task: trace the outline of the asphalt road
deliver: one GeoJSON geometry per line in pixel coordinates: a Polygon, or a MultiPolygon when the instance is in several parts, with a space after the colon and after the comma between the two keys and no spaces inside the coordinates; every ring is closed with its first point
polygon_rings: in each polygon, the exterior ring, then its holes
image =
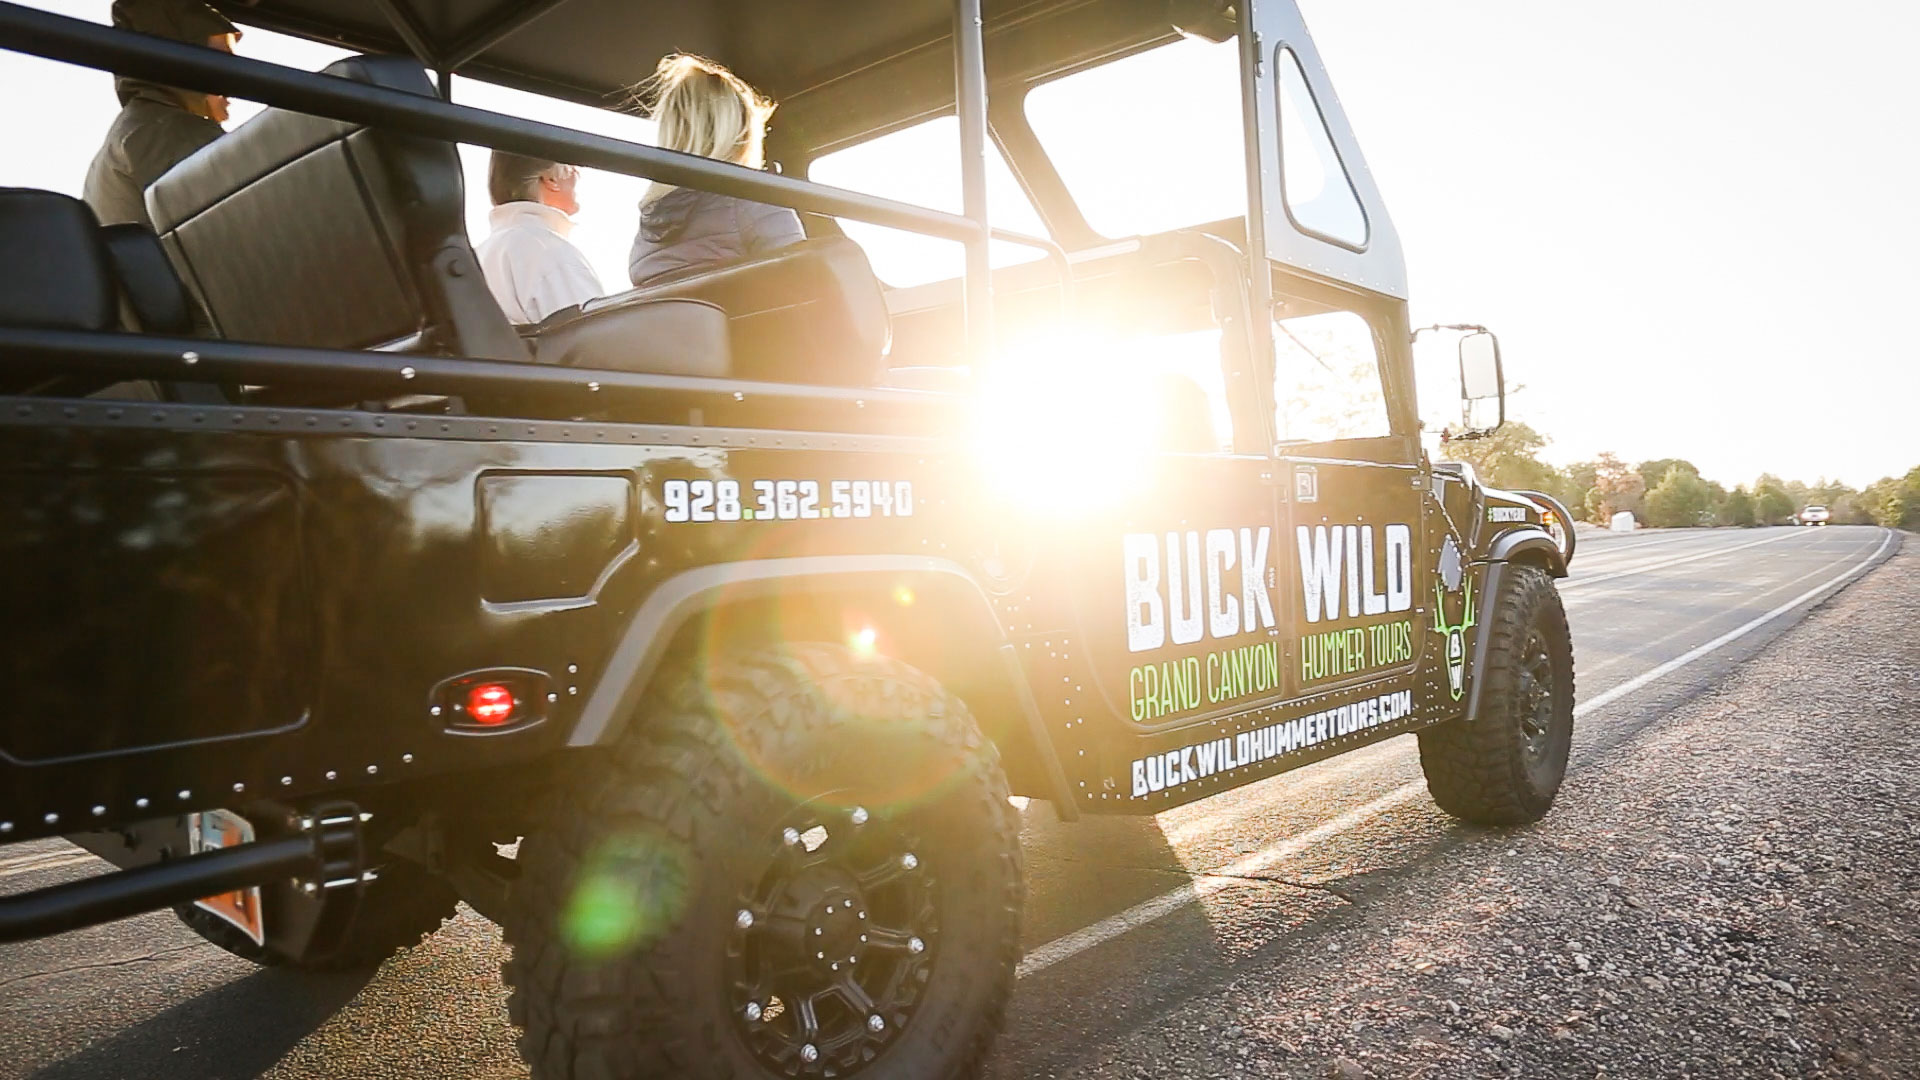
{"type": "MultiPolygon", "coordinates": [[[[1058,824],[1043,803],[1029,808],[1026,847],[1032,887],[1026,924],[1027,952],[993,1077],[1248,1075],[1248,1053],[1281,1054],[1253,1072],[1360,1077],[1373,1065],[1303,1052],[1292,1042],[1188,1007],[1249,983],[1308,994],[1367,977],[1355,952],[1360,907],[1390,914],[1394,942],[1421,940],[1443,922],[1424,875],[1509,840],[1459,828],[1425,798],[1413,739],[1402,738],[1152,818],[1058,824]]],[[[0,950],[0,1076],[72,1079],[120,1077],[522,1077],[496,971],[504,951],[493,927],[465,911],[427,943],[366,976],[315,976],[257,969],[198,941],[167,915],[153,915],[0,950]]],[[[1583,535],[1574,576],[1562,585],[1575,637],[1579,708],[1571,777],[1560,806],[1601,805],[1620,794],[1584,780],[1653,745],[1672,716],[1708,694],[1840,587],[1892,555],[1899,538],[1879,528],[1831,527],[1583,535]]],[[[58,841],[0,848],[0,892],[37,887],[93,871],[99,863],[58,841]]],[[[1304,1014],[1358,1039],[1365,1016],[1304,1014]]],[[[1559,842],[1544,858],[1578,866],[1593,855],[1559,842]]]]}

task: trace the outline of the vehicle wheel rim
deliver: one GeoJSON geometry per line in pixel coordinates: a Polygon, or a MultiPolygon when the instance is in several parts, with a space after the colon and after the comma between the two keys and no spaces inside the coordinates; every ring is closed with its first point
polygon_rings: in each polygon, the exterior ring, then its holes
{"type": "Polygon", "coordinates": [[[1543,638],[1537,631],[1530,634],[1526,642],[1519,667],[1519,722],[1525,750],[1529,757],[1537,758],[1545,754],[1551,742],[1554,680],[1551,661],[1543,638]]]}
{"type": "Polygon", "coordinates": [[[733,913],[726,957],[734,1015],[751,1053],[776,1076],[848,1076],[875,1060],[905,1029],[923,996],[936,959],[939,927],[936,881],[912,836],[862,809],[814,804],[799,809],[771,833],[766,869],[733,913]]]}

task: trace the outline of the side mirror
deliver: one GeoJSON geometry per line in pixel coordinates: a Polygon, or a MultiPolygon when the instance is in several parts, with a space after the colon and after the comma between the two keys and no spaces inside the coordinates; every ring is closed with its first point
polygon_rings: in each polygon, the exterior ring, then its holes
{"type": "Polygon", "coordinates": [[[1483,329],[1477,329],[1459,340],[1458,349],[1462,405],[1462,423],[1466,430],[1485,433],[1495,430],[1504,423],[1504,385],[1499,346],[1495,335],[1483,329]]]}

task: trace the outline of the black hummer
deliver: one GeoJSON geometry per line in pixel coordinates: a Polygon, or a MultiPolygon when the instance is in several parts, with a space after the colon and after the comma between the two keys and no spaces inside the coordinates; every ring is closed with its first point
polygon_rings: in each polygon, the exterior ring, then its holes
{"type": "MultiPolygon", "coordinates": [[[[261,0],[228,6],[235,19],[372,53],[308,74],[0,3],[0,41],[11,49],[275,105],[178,166],[148,192],[155,229],[100,227],[77,201],[43,191],[0,190],[0,571],[8,706],[0,726],[0,841],[66,836],[120,870],[0,900],[0,941],[47,934],[169,906],[211,940],[258,961],[317,966],[374,962],[436,928],[460,897],[506,928],[512,1015],[535,1076],[956,1076],[983,1060],[1012,983],[1024,886],[1012,793],[1051,801],[1060,816],[1151,813],[1397,735],[1415,732],[1435,800],[1467,821],[1507,824],[1544,815],[1562,781],[1572,728],[1573,656],[1555,585],[1569,556],[1551,500],[1493,491],[1421,451],[1402,260],[1393,227],[1292,0],[1044,0],[807,4],[261,0]],[[808,213],[804,244],[607,298],[535,328],[510,326],[483,283],[469,243],[456,140],[792,206],[808,213]],[[1070,169],[1040,120],[1052,88],[1174,51],[1224,62],[1236,86],[1231,217],[1130,234],[1081,204],[1131,181],[1128,168],[1070,169]],[[674,47],[714,54],[784,102],[764,173],[469,108],[450,100],[452,71],[600,105],[674,47]],[[821,186],[834,154],[953,122],[962,214],[880,197],[886,175],[821,186]],[[867,261],[872,224],[957,243],[965,272],[912,284],[867,261]],[[988,179],[1005,175],[1048,236],[989,228],[988,179]],[[989,239],[1044,258],[994,266],[989,239]]],[[[1497,426],[1502,380],[1492,335],[1459,326],[1464,438],[1497,426]]]]}

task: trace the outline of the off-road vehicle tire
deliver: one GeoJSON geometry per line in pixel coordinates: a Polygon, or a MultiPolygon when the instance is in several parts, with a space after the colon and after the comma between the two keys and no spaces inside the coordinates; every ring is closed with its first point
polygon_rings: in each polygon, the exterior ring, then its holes
{"type": "Polygon", "coordinates": [[[1565,774],[1573,727],[1574,672],[1570,632],[1557,590],[1544,569],[1514,564],[1483,632],[1491,634],[1485,669],[1472,673],[1480,686],[1480,713],[1423,730],[1418,734],[1422,767],[1434,802],[1451,815],[1478,825],[1507,826],[1538,821],[1550,809],[1565,774]]]}
{"type": "Polygon", "coordinates": [[[828,644],[796,644],[684,663],[657,679],[621,741],[557,791],[520,846],[521,871],[505,920],[510,1013],[535,1080],[850,1076],[950,1080],[975,1074],[997,1033],[1013,980],[1024,891],[1016,815],[995,746],[981,735],[963,703],[926,675],[902,663],[828,644]],[[872,1000],[863,1017],[842,988],[849,982],[872,1000]],[[811,1014],[819,1034],[805,1042],[801,1017],[811,1014]]]}
{"type": "Polygon", "coordinates": [[[459,898],[445,881],[416,864],[396,859],[381,868],[379,879],[370,884],[339,947],[329,952],[311,957],[291,957],[269,946],[259,945],[234,926],[191,904],[174,906],[175,915],[198,935],[235,956],[263,966],[285,966],[318,971],[338,971],[374,968],[398,951],[417,945],[453,915],[459,898]]]}

